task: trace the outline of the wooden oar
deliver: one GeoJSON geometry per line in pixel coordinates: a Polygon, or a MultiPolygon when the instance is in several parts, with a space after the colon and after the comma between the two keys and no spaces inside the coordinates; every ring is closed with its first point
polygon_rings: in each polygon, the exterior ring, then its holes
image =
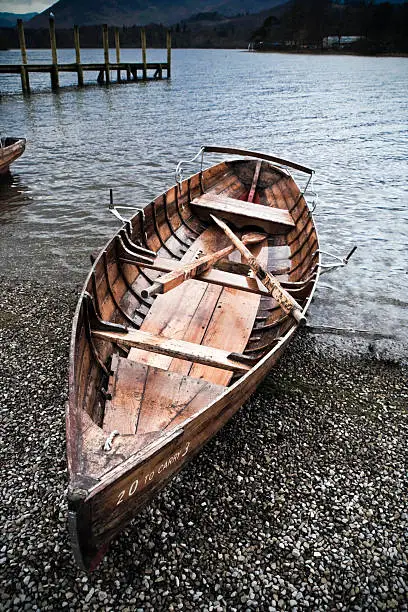
{"type": "Polygon", "coordinates": [[[210,215],[214,221],[227,235],[246,261],[257,277],[267,289],[272,296],[280,305],[285,312],[289,314],[299,323],[304,323],[307,319],[302,313],[302,308],[286,290],[284,290],[277,279],[267,271],[246,247],[243,243],[225,223],[214,215],[210,215]]]}
{"type": "MultiPolygon", "coordinates": [[[[201,274],[209,269],[219,260],[227,256],[235,250],[236,246],[233,244],[216,252],[200,258],[158,278],[152,286],[141,291],[142,298],[146,298],[153,295],[166,293],[184,282],[201,274]]],[[[261,242],[266,238],[265,234],[255,233],[249,233],[244,235],[240,241],[241,244],[255,244],[261,242]]]]}

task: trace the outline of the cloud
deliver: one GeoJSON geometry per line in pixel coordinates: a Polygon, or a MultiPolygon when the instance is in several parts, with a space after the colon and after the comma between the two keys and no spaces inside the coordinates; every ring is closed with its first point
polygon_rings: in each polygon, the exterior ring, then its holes
{"type": "Polygon", "coordinates": [[[56,0],[0,0],[0,12],[10,12],[19,14],[23,13],[32,12],[41,12],[53,4],[55,4],[56,0]]]}

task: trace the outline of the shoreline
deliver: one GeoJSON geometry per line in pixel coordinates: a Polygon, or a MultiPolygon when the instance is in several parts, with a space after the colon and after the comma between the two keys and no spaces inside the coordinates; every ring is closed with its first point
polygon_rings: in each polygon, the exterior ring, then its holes
{"type": "Polygon", "coordinates": [[[0,610],[63,609],[99,610],[200,609],[206,610],[277,609],[281,610],[369,608],[375,610],[404,609],[408,595],[405,578],[407,513],[404,509],[404,481],[407,464],[406,438],[408,429],[406,405],[408,394],[403,365],[384,344],[352,339],[344,352],[344,339],[329,339],[301,332],[278,365],[241,410],[204,449],[111,545],[108,554],[94,573],[86,575],[75,567],[66,527],[66,472],[64,412],[67,393],[68,355],[71,323],[79,289],[72,283],[15,282],[3,274],[0,323],[3,400],[1,408],[3,436],[4,542],[0,553],[1,581],[0,610]]]}
{"type": "Polygon", "coordinates": [[[379,52],[369,53],[361,51],[357,51],[344,49],[340,50],[330,49],[307,49],[309,48],[302,49],[280,48],[278,49],[268,48],[266,49],[251,49],[246,51],[253,53],[270,53],[289,54],[310,55],[333,56],[340,56],[345,55],[345,56],[368,57],[389,57],[406,58],[408,57],[408,53],[400,52],[379,52]]]}
{"type": "MultiPolygon", "coordinates": [[[[235,46],[225,47],[181,47],[173,46],[171,50],[218,50],[222,51],[229,50],[235,50],[243,52],[256,53],[296,54],[303,55],[338,56],[375,57],[385,57],[408,58],[408,53],[399,52],[391,53],[367,53],[343,50],[341,51],[330,50],[310,49],[249,49],[245,46],[239,47],[235,46]]],[[[49,51],[48,47],[28,47],[26,52],[35,51],[49,51]]],[[[121,51],[126,50],[141,49],[137,45],[130,47],[121,47],[121,51]]],[[[62,46],[58,45],[57,49],[64,50],[73,50],[73,46],[62,46]]],[[[0,49],[0,51],[7,51],[20,52],[20,48],[12,48],[0,49]]],[[[86,50],[99,50],[99,47],[88,47],[84,44],[81,49],[86,50]]],[[[159,46],[152,46],[151,49],[163,49],[159,46]]]]}

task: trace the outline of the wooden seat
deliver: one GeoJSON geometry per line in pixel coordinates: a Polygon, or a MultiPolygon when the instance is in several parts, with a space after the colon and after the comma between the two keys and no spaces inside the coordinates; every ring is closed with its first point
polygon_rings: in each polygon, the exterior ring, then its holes
{"type": "Polygon", "coordinates": [[[249,366],[229,358],[230,351],[220,349],[181,340],[155,335],[145,331],[130,329],[127,333],[96,330],[92,332],[93,336],[123,345],[140,349],[205,365],[222,369],[229,370],[242,374],[250,370],[249,366]]]}
{"type": "Polygon", "coordinates": [[[209,214],[214,214],[228,221],[232,222],[238,227],[242,227],[246,225],[251,225],[259,227],[270,234],[274,234],[282,232],[287,232],[293,228],[295,224],[289,212],[285,210],[239,200],[222,195],[218,195],[210,193],[206,193],[194,199],[191,204],[192,209],[196,215],[206,221],[210,220],[209,214]]]}
{"type": "Polygon", "coordinates": [[[112,374],[109,379],[108,392],[110,399],[106,400],[103,424],[104,431],[108,433],[116,430],[121,434],[136,434],[142,436],[174,427],[208,405],[224,392],[224,386],[211,383],[207,381],[145,365],[114,355],[111,366],[112,374]]]}

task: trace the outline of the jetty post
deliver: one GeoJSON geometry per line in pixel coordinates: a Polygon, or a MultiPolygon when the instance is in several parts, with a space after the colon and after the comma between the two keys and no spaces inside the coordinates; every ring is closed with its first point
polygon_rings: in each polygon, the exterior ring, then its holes
{"type": "Polygon", "coordinates": [[[146,45],[146,33],[144,28],[142,28],[141,31],[141,42],[142,52],[143,72],[143,80],[147,80],[147,66],[146,45]]]}
{"type": "Polygon", "coordinates": [[[49,26],[50,40],[52,56],[52,65],[50,73],[51,77],[51,88],[54,90],[58,90],[59,86],[59,74],[58,69],[57,48],[56,41],[55,24],[55,20],[53,16],[49,16],[49,26]]]}
{"type": "Polygon", "coordinates": [[[28,72],[26,66],[28,62],[27,57],[27,53],[25,40],[24,27],[22,19],[18,19],[17,22],[19,41],[22,59],[22,64],[20,69],[22,89],[23,93],[30,93],[29,73],[28,72]]]}
{"type": "Polygon", "coordinates": [[[166,38],[167,50],[167,79],[171,78],[171,45],[172,41],[171,40],[171,31],[169,30],[168,29],[166,38]]]}
{"type": "Polygon", "coordinates": [[[103,41],[104,55],[104,59],[105,69],[104,67],[105,74],[106,84],[110,84],[110,80],[109,57],[109,46],[108,29],[108,25],[104,23],[103,28],[103,41]]]}
{"type": "MultiPolygon", "coordinates": [[[[118,27],[115,27],[114,32],[115,41],[116,55],[116,63],[119,65],[120,63],[120,42],[119,31],[118,27]]],[[[121,72],[120,67],[118,67],[117,70],[117,82],[121,82],[121,72]]]]}
{"type": "Polygon", "coordinates": [[[77,70],[78,86],[82,87],[84,84],[83,70],[82,68],[80,54],[80,46],[79,29],[78,25],[74,25],[74,42],[76,58],[76,66],[77,70]]]}

